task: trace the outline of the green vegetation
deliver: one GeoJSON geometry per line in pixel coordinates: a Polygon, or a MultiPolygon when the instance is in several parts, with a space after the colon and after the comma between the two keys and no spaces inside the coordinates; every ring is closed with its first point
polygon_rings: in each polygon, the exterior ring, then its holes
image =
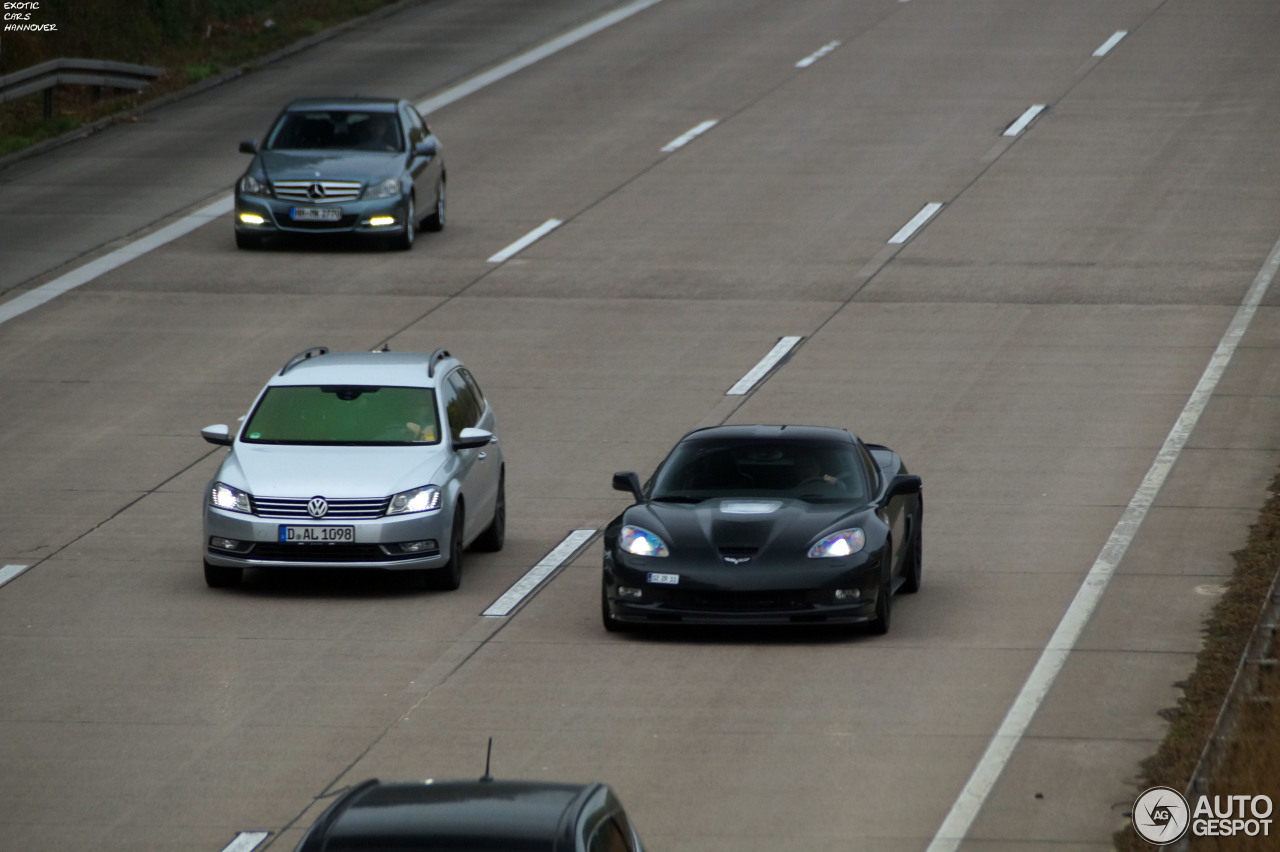
{"type": "Polygon", "coordinates": [[[41,0],[39,9],[31,13],[30,23],[56,25],[55,32],[0,32],[0,76],[56,58],[79,58],[118,61],[163,67],[165,74],[138,94],[105,92],[97,99],[88,87],[64,86],[55,91],[53,119],[43,117],[43,96],[39,93],[0,105],[0,156],[28,146],[246,64],[342,22],[368,14],[397,0],[41,0]]]}

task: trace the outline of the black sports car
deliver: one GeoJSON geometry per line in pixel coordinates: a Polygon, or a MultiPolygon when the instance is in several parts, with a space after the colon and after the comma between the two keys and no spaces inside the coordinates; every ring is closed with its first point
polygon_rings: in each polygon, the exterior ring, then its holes
{"type": "Polygon", "coordinates": [[[620,630],[632,625],[662,623],[717,624],[859,623],[880,634],[889,630],[891,594],[916,592],[921,586],[923,499],[921,477],[909,473],[899,456],[887,447],[865,443],[842,429],[787,426],[723,426],[691,431],[676,445],[643,489],[635,472],[615,473],[612,487],[632,493],[637,501],[605,528],[601,617],[607,630],[620,630]]]}
{"type": "Polygon", "coordinates": [[[297,846],[294,852],[353,852],[357,850],[444,852],[460,850],[475,852],[643,852],[640,842],[613,790],[603,784],[569,784],[550,782],[492,780],[487,777],[478,781],[383,783],[374,778],[347,789],[322,813],[297,846]]]}

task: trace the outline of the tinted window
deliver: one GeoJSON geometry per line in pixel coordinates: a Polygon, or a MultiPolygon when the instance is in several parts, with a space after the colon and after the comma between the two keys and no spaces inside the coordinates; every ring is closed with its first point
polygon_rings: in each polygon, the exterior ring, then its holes
{"type": "Polygon", "coordinates": [[[658,471],[652,493],[653,499],[697,500],[723,496],[793,497],[814,502],[839,501],[866,501],[868,497],[863,467],[852,443],[827,441],[755,440],[751,439],[721,440],[711,441],[686,441],[679,444],[658,471]]]}
{"type": "Polygon", "coordinates": [[[588,844],[588,852],[630,852],[629,848],[623,833],[612,819],[607,819],[593,833],[588,844]]]}
{"type": "Polygon", "coordinates": [[[434,394],[431,389],[419,388],[357,386],[275,386],[268,389],[248,419],[240,439],[252,443],[379,445],[437,443],[440,437],[435,410],[434,394]]]}
{"type": "Polygon", "coordinates": [[[391,112],[340,110],[310,110],[285,113],[269,134],[266,148],[276,150],[354,150],[396,152],[405,150],[398,114],[391,112]]]}

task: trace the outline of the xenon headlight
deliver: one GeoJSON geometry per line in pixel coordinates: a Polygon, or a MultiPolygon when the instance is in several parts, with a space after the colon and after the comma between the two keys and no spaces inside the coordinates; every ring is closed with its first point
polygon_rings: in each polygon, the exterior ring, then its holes
{"type": "Polygon", "coordinates": [[[389,178],[381,182],[370,186],[368,191],[366,197],[370,199],[376,199],[396,196],[400,194],[400,184],[398,178],[389,178]]]}
{"type": "Polygon", "coordinates": [[[423,512],[439,509],[441,499],[440,490],[437,486],[431,485],[405,491],[392,496],[386,515],[392,515],[423,512]]]}
{"type": "Polygon", "coordinates": [[[829,535],[825,537],[811,548],[808,553],[808,558],[835,558],[846,557],[861,551],[865,545],[865,535],[862,529],[852,528],[829,535]]]}
{"type": "Polygon", "coordinates": [[[210,505],[226,510],[247,513],[252,513],[250,498],[247,493],[221,482],[215,482],[211,488],[209,498],[210,505]]]}
{"type": "Polygon", "coordinates": [[[655,534],[645,529],[629,525],[624,525],[619,533],[618,546],[626,552],[634,555],[652,557],[669,557],[669,550],[663,541],[655,534]]]}

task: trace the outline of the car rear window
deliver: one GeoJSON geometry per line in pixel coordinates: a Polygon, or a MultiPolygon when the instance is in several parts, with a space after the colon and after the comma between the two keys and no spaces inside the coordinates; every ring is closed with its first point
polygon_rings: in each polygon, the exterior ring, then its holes
{"type": "Polygon", "coordinates": [[[268,389],[249,417],[241,433],[241,440],[250,443],[370,445],[438,444],[440,438],[433,390],[426,388],[342,385],[338,386],[275,386],[268,389]]]}

